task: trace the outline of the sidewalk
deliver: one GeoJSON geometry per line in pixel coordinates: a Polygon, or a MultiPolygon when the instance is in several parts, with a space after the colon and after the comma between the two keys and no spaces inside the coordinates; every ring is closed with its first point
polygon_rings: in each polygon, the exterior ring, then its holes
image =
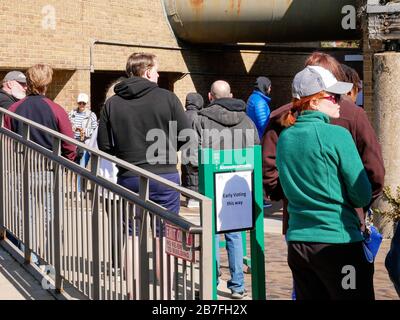
{"type": "Polygon", "coordinates": [[[37,281],[16,261],[0,246],[0,300],[54,300],[54,297],[46,291],[42,289],[41,284],[37,281]]]}

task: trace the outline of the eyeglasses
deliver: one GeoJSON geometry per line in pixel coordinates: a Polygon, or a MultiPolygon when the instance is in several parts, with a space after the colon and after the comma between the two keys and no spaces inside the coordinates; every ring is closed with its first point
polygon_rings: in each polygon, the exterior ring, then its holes
{"type": "Polygon", "coordinates": [[[84,102],[78,102],[78,105],[86,105],[86,103],[84,102]]]}
{"type": "Polygon", "coordinates": [[[339,103],[341,99],[341,95],[339,94],[333,94],[335,95],[331,95],[324,97],[320,98],[323,99],[325,99],[332,102],[332,103],[337,104],[339,103]]]}

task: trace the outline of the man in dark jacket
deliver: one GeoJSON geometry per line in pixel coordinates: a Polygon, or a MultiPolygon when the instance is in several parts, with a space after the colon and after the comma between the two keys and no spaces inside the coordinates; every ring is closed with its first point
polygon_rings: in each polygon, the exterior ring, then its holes
{"type": "Polygon", "coordinates": [[[0,90],[0,108],[8,109],[12,104],[26,97],[26,89],[27,88],[26,79],[25,75],[19,71],[12,71],[7,73],[2,82],[2,87],[0,90]]]}
{"type": "Polygon", "coordinates": [[[202,96],[198,93],[193,92],[188,94],[187,93],[185,107],[186,111],[185,113],[192,127],[198,118],[198,112],[203,109],[204,105],[204,101],[202,96]]]}
{"type": "MultiPolygon", "coordinates": [[[[184,151],[182,154],[182,161],[183,163],[181,167],[182,177],[182,185],[187,188],[197,192],[198,190],[198,167],[193,165],[190,158],[186,158],[186,154],[184,151]]],[[[192,92],[192,93],[187,94],[185,106],[186,110],[185,114],[187,117],[192,128],[194,128],[198,120],[198,112],[203,108],[204,104],[203,98],[200,94],[192,92]]],[[[188,199],[187,204],[187,208],[195,208],[199,207],[199,202],[193,199],[188,199]]],[[[193,156],[197,156],[196,152],[193,156]]]]}
{"type": "MultiPolygon", "coordinates": [[[[27,70],[27,86],[28,96],[10,106],[8,110],[48,128],[59,132],[73,139],[72,127],[69,121],[68,116],[63,108],[45,96],[49,85],[51,84],[53,75],[53,70],[49,65],[41,64],[37,64],[27,70]]],[[[54,213],[53,204],[53,192],[51,191],[53,186],[53,170],[49,167],[44,170],[40,169],[33,180],[30,204],[34,203],[45,209],[48,221],[49,222],[39,226],[33,221],[33,232],[37,231],[37,228],[42,228],[45,235],[49,234],[50,222],[54,213]],[[45,190],[44,197],[37,197],[37,192],[32,191],[39,189],[41,194],[41,192],[45,190]],[[44,182],[48,185],[45,189],[44,182]]],[[[39,129],[30,128],[30,140],[48,149],[53,150],[53,137],[39,129]]],[[[22,135],[24,130],[22,123],[6,115],[4,118],[4,127],[22,135]]],[[[76,146],[63,140],[61,143],[61,154],[65,157],[72,161],[76,158],[76,146]]],[[[14,244],[18,246],[24,252],[24,245],[18,241],[11,235],[7,235],[14,244]]],[[[38,259],[36,255],[32,253],[31,256],[32,262],[39,264],[38,259]]],[[[45,236],[45,241],[49,240],[45,236]]]]}
{"type": "MultiPolygon", "coordinates": [[[[180,185],[180,179],[177,169],[177,149],[187,141],[179,142],[178,135],[183,129],[190,128],[181,103],[175,94],[167,90],[159,88],[157,84],[158,78],[158,65],[155,54],[135,53],[128,58],[126,71],[129,78],[118,83],[115,87],[115,95],[107,100],[105,105],[100,114],[100,120],[98,134],[98,146],[100,150],[112,154],[125,161],[156,174],[180,185]],[[157,138],[163,140],[165,147],[153,149],[154,141],[160,142],[157,138]]],[[[178,214],[180,209],[180,193],[163,186],[154,181],[150,181],[149,189],[150,199],[164,207],[170,211],[178,214]]],[[[117,183],[135,192],[139,191],[139,178],[129,171],[119,167],[117,183]]]]}
{"type": "MultiPolygon", "coordinates": [[[[212,148],[216,150],[225,149],[239,149],[253,146],[260,143],[256,127],[252,121],[246,114],[246,105],[244,101],[232,98],[231,90],[229,84],[224,81],[216,81],[212,86],[209,95],[210,105],[199,112],[199,118],[197,122],[196,129],[200,138],[200,144],[201,148],[212,148]]],[[[243,259],[242,237],[240,232],[225,233],[226,244],[231,278],[228,282],[228,287],[231,291],[233,299],[242,299],[246,294],[244,286],[243,259]]],[[[219,263],[219,237],[216,237],[216,248],[218,265],[219,263]]]]}
{"type": "MultiPolygon", "coordinates": [[[[383,190],[385,172],[383,159],[380,146],[373,129],[364,110],[356,106],[348,96],[343,96],[339,103],[340,107],[340,117],[337,119],[332,119],[330,124],[339,125],[349,130],[352,136],[365,168],[372,186],[372,202],[376,200],[383,190]]],[[[276,148],[279,136],[284,128],[280,123],[280,117],[292,108],[291,103],[274,110],[271,114],[270,121],[262,141],[263,151],[263,180],[265,191],[273,201],[278,201],[283,200],[283,233],[286,234],[288,223],[287,202],[279,182],[279,178],[276,163],[276,148]]],[[[306,65],[319,65],[331,71],[339,81],[345,81],[344,74],[339,63],[332,57],[323,53],[314,53],[308,59],[306,65]]],[[[363,224],[365,217],[365,212],[368,208],[356,208],[357,213],[363,224]]]]}

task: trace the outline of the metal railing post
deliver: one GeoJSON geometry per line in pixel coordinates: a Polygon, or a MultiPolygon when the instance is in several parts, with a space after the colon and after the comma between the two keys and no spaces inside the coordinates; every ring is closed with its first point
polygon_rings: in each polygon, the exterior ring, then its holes
{"type": "MultiPolygon", "coordinates": [[[[5,239],[6,237],[5,221],[4,202],[4,176],[5,178],[4,166],[3,157],[4,159],[3,140],[3,135],[0,134],[0,241],[5,239]]],[[[4,114],[0,112],[0,127],[3,127],[4,121],[4,114]]]]}
{"type": "MultiPolygon", "coordinates": [[[[28,147],[24,146],[23,151],[24,162],[23,175],[23,208],[24,212],[23,216],[24,222],[24,241],[25,246],[24,255],[26,264],[31,264],[31,255],[32,251],[31,249],[31,245],[30,214],[30,209],[29,205],[30,193],[29,177],[30,175],[29,170],[28,147]]],[[[22,137],[26,140],[30,140],[30,129],[28,124],[24,123],[23,128],[22,137]]]]}
{"type": "Polygon", "coordinates": [[[201,247],[201,251],[200,255],[201,259],[200,264],[200,298],[203,300],[213,300],[213,290],[216,285],[213,281],[213,265],[216,263],[213,259],[213,250],[215,250],[213,247],[213,235],[212,208],[212,202],[210,199],[201,201],[200,207],[200,211],[202,224],[201,247]]]}
{"type": "MultiPolygon", "coordinates": [[[[139,213],[140,223],[139,246],[139,256],[141,257],[139,265],[139,300],[149,300],[149,270],[148,247],[147,249],[149,230],[148,215],[144,208],[140,208],[139,213]]],[[[149,179],[144,177],[140,177],[139,194],[142,200],[148,200],[149,196],[149,179]]],[[[135,232],[135,230],[132,231],[135,232]]]]}
{"type": "MultiPolygon", "coordinates": [[[[64,212],[63,200],[64,198],[63,193],[63,189],[62,182],[63,184],[62,174],[63,176],[62,167],[58,164],[53,167],[54,172],[52,173],[54,176],[54,211],[51,213],[54,214],[54,257],[55,279],[55,288],[56,292],[61,293],[63,290],[63,281],[61,273],[62,247],[62,236],[63,232],[61,223],[64,212]]],[[[53,153],[58,156],[62,155],[61,154],[61,140],[58,138],[53,138],[53,153]]]]}
{"type": "MultiPolygon", "coordinates": [[[[101,272],[100,249],[100,240],[101,242],[100,233],[100,227],[99,204],[99,196],[98,187],[99,186],[95,185],[93,191],[93,200],[92,223],[92,234],[93,272],[93,300],[100,300],[101,286],[101,272]]],[[[96,176],[98,173],[99,159],[98,155],[91,154],[91,173],[96,176]]]]}

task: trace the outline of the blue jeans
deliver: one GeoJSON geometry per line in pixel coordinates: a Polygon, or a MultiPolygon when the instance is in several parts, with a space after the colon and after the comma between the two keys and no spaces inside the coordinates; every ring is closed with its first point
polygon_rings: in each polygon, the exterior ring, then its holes
{"type": "Polygon", "coordinates": [[[397,293],[400,298],[400,222],[398,222],[397,225],[394,236],[392,240],[390,249],[386,257],[385,261],[385,265],[390,277],[391,281],[392,281],[397,293]]]}
{"type": "MultiPolygon", "coordinates": [[[[228,255],[228,259],[229,267],[231,278],[227,283],[227,287],[233,292],[244,292],[244,284],[243,261],[243,250],[242,237],[241,232],[235,232],[233,233],[228,233],[224,234],[226,242],[226,248],[228,255]]],[[[217,269],[219,269],[220,260],[219,257],[219,235],[216,235],[215,240],[217,265],[217,269]]]]}
{"type": "MultiPolygon", "coordinates": [[[[90,157],[90,153],[86,151],[84,151],[83,155],[79,162],[79,165],[82,167],[86,168],[88,164],[90,157]]],[[[79,175],[77,178],[77,192],[81,192],[82,188],[81,187],[81,178],[79,175]]]]}
{"type": "MultiPolygon", "coordinates": [[[[149,199],[162,206],[171,212],[179,215],[180,207],[180,193],[161,184],[160,184],[153,180],[149,180],[149,199]]],[[[130,177],[119,177],[117,183],[122,186],[136,193],[140,192],[139,191],[139,177],[134,176],[130,177]]],[[[180,183],[180,178],[179,173],[170,173],[166,174],[159,174],[159,176],[171,181],[179,185],[180,183]]],[[[130,222],[129,225],[129,235],[132,235],[132,227],[130,222]]],[[[157,223],[157,236],[159,233],[159,227],[157,223]]],[[[138,233],[138,225],[136,228],[136,233],[138,233]]]]}

